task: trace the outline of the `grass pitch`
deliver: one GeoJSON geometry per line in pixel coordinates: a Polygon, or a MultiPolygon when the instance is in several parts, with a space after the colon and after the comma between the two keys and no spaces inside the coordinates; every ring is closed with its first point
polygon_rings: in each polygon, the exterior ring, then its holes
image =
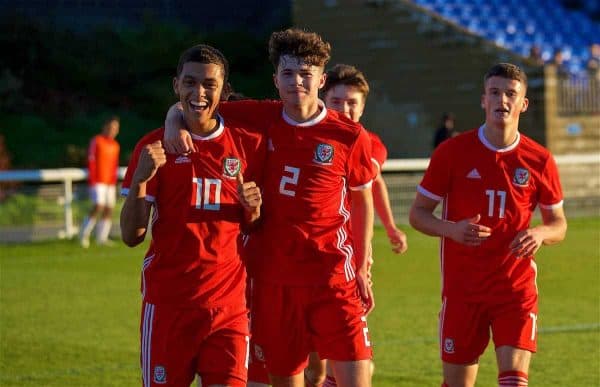
{"type": "MultiPolygon", "coordinates": [[[[21,245],[0,245],[0,386],[139,386],[140,382],[138,345],[140,308],[139,273],[146,245],[133,249],[121,245],[111,248],[92,247],[83,251],[74,240],[21,245]]],[[[538,353],[534,357],[530,373],[531,384],[537,386],[600,386],[600,219],[570,220],[566,241],[557,246],[543,247],[538,255],[540,299],[538,353]]],[[[441,378],[437,341],[437,315],[440,306],[438,248],[438,240],[416,233],[405,226],[409,236],[409,252],[399,257],[390,253],[384,231],[377,229],[374,240],[376,309],[368,319],[374,345],[376,370],[373,385],[395,387],[440,386],[441,378]]],[[[496,369],[493,351],[490,346],[482,359],[478,381],[479,386],[496,386],[496,369]]]]}

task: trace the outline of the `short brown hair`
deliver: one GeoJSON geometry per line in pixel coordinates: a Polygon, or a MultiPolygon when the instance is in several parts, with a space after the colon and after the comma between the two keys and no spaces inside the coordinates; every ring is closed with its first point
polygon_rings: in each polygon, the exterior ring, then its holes
{"type": "Polygon", "coordinates": [[[275,69],[278,67],[281,56],[288,55],[302,59],[306,64],[323,67],[330,61],[331,45],[323,40],[321,36],[316,33],[304,31],[296,28],[291,28],[285,30],[272,33],[269,42],[269,58],[275,69]]]}
{"type": "Polygon", "coordinates": [[[499,63],[490,68],[487,72],[484,77],[484,88],[488,79],[495,76],[518,81],[521,82],[527,89],[527,76],[523,70],[519,66],[509,63],[499,63]]]}
{"type": "Polygon", "coordinates": [[[182,53],[179,59],[177,70],[177,77],[181,74],[184,64],[190,62],[194,62],[206,64],[215,64],[221,67],[224,79],[224,84],[227,84],[229,68],[228,62],[224,55],[217,49],[211,46],[203,44],[199,44],[188,49],[182,53]]]}
{"type": "Polygon", "coordinates": [[[369,85],[363,73],[354,66],[345,64],[337,64],[332,69],[328,70],[325,84],[323,88],[323,93],[326,94],[330,89],[335,87],[340,84],[343,85],[355,87],[359,92],[363,94],[365,101],[369,93],[369,85]]]}

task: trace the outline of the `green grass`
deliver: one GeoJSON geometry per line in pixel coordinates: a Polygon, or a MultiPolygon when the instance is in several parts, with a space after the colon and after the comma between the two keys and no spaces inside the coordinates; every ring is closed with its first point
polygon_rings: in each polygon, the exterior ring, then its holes
{"type": "MultiPolygon", "coordinates": [[[[138,335],[140,307],[139,272],[145,246],[131,249],[125,247],[80,249],[75,242],[58,241],[43,243],[0,246],[0,386],[140,386],[138,335]]],[[[538,386],[600,386],[600,219],[571,220],[567,239],[562,245],[542,248],[538,256],[540,293],[539,353],[535,355],[530,373],[531,384],[538,386]]],[[[401,257],[389,253],[384,233],[377,229],[374,245],[376,262],[374,269],[377,306],[369,321],[376,356],[374,386],[439,386],[441,380],[437,344],[437,314],[440,306],[437,240],[409,230],[409,252],[401,257]]],[[[478,386],[496,386],[496,373],[493,351],[489,347],[481,362],[478,386]]]]}

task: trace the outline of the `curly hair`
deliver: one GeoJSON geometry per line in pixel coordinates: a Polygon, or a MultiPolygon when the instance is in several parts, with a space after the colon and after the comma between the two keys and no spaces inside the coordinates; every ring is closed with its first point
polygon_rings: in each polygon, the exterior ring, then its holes
{"type": "Polygon", "coordinates": [[[203,44],[199,44],[188,49],[182,53],[179,59],[177,70],[177,77],[181,74],[184,64],[188,62],[194,62],[208,64],[215,64],[221,67],[224,79],[224,84],[227,84],[229,68],[228,62],[224,55],[217,49],[211,46],[203,44]]]}
{"type": "Polygon", "coordinates": [[[323,88],[323,93],[326,94],[331,89],[339,85],[343,85],[355,87],[363,96],[366,99],[370,91],[368,83],[363,73],[354,66],[345,64],[337,64],[332,69],[328,70],[325,84],[323,88]]]}
{"type": "Polygon", "coordinates": [[[498,63],[490,68],[487,72],[484,77],[484,88],[488,79],[492,77],[497,76],[503,78],[514,80],[521,82],[527,88],[527,76],[525,72],[518,66],[510,63],[498,63]]]}
{"type": "Polygon", "coordinates": [[[302,59],[306,64],[323,67],[330,61],[331,45],[327,42],[323,40],[321,36],[313,32],[309,32],[296,28],[291,28],[285,30],[272,33],[269,42],[269,58],[275,69],[277,69],[281,56],[288,55],[302,59]]]}

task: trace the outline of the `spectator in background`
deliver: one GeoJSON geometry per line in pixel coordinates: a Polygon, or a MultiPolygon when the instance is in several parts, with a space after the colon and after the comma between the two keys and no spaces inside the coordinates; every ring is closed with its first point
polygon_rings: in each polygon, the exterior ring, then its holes
{"type": "Polygon", "coordinates": [[[115,139],[119,132],[120,120],[117,116],[113,116],[106,120],[102,128],[101,133],[92,138],[88,151],[88,179],[90,195],[94,205],[91,211],[81,227],[80,242],[82,247],[88,248],[90,243],[90,236],[96,224],[96,242],[100,245],[112,245],[108,238],[110,233],[112,213],[116,200],[116,188],[120,146],[115,139]]]}
{"type": "Polygon", "coordinates": [[[443,114],[440,126],[436,130],[434,137],[434,149],[438,147],[441,143],[449,138],[456,136],[458,134],[454,128],[455,124],[455,117],[453,113],[448,112],[443,114]]]}
{"type": "Polygon", "coordinates": [[[586,66],[590,79],[594,79],[600,82],[600,43],[594,43],[590,45],[590,58],[587,63],[586,66]]]}
{"type": "Polygon", "coordinates": [[[539,46],[537,45],[532,45],[530,49],[529,58],[530,63],[537,66],[542,66],[544,63],[544,59],[543,61],[541,50],[539,46]]]}
{"type": "Polygon", "coordinates": [[[554,52],[553,56],[551,60],[548,64],[552,65],[556,67],[556,73],[558,77],[562,78],[566,78],[568,75],[568,70],[564,62],[564,57],[561,49],[557,48],[554,52]]]}

